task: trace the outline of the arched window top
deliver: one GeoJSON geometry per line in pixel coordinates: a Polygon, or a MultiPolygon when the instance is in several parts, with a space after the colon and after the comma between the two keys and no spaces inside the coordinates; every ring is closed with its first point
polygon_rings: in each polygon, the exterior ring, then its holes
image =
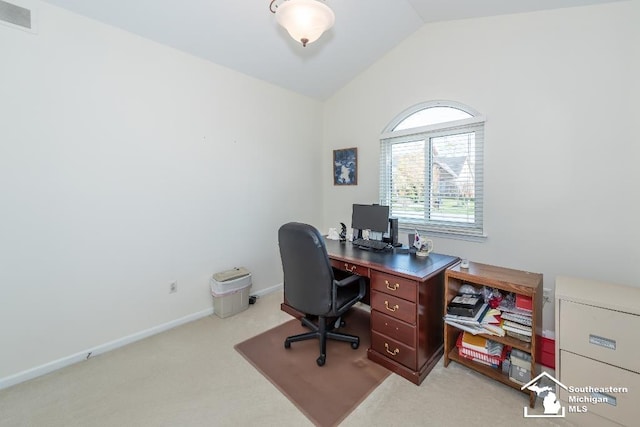
{"type": "Polygon", "coordinates": [[[393,130],[402,130],[458,120],[473,117],[465,111],[450,107],[437,106],[425,108],[414,113],[402,120],[393,130]]]}
{"type": "Polygon", "coordinates": [[[453,101],[431,101],[418,104],[411,107],[402,112],[392,120],[383,132],[384,133],[393,132],[433,125],[443,124],[460,120],[469,119],[480,115],[479,113],[466,105],[453,101]]]}

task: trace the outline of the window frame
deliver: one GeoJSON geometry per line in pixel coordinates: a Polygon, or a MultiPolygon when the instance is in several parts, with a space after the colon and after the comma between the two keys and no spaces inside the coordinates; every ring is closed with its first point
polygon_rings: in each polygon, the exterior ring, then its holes
{"type": "MultiPolygon", "coordinates": [[[[408,108],[399,114],[385,127],[380,137],[380,203],[391,206],[392,174],[391,149],[394,144],[399,144],[420,139],[424,140],[426,156],[425,161],[425,167],[431,167],[431,138],[468,132],[475,132],[475,138],[474,223],[460,223],[452,221],[431,221],[426,218],[427,212],[423,211],[425,218],[413,221],[406,218],[399,218],[399,228],[404,231],[410,231],[418,230],[435,236],[471,240],[484,240],[486,236],[485,231],[484,207],[484,138],[486,118],[474,109],[458,102],[452,101],[439,100],[420,103],[408,108]],[[458,109],[472,117],[395,131],[396,127],[410,116],[426,109],[444,107],[458,109]]],[[[431,174],[428,169],[425,173],[425,188],[431,188],[431,174]]],[[[428,197],[432,196],[427,192],[428,197]]]]}

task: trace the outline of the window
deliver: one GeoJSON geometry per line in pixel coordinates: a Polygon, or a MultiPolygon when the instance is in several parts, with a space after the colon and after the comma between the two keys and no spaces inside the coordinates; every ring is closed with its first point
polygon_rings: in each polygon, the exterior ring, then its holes
{"type": "Polygon", "coordinates": [[[403,112],[388,125],[381,137],[380,203],[390,206],[390,216],[398,219],[401,228],[449,236],[483,237],[483,160],[484,118],[471,108],[451,101],[434,101],[417,105],[403,112]]]}

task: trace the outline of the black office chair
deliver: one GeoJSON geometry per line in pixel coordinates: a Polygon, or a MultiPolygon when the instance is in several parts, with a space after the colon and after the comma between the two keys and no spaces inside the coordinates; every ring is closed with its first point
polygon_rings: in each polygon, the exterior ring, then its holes
{"type": "Polygon", "coordinates": [[[353,350],[359,347],[359,337],[332,331],[335,327],[344,326],[341,316],[349,310],[352,306],[363,298],[366,292],[366,284],[363,277],[332,269],[323,238],[315,227],[305,224],[293,222],[283,225],[278,232],[279,245],[284,275],[284,293],[287,304],[306,315],[301,319],[303,325],[310,328],[311,332],[288,337],[284,343],[284,348],[290,348],[292,342],[318,338],[320,342],[320,354],[316,361],[319,366],[324,366],[326,359],[326,342],[327,338],[351,343],[353,350]],[[317,325],[309,318],[317,316],[317,325]],[[331,319],[331,324],[327,324],[331,319]]]}

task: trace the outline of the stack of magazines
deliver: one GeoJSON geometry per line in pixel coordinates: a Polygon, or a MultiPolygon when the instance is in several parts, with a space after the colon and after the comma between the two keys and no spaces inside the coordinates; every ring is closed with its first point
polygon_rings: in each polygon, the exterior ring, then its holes
{"type": "Polygon", "coordinates": [[[499,310],[490,308],[481,295],[469,294],[459,294],[447,305],[447,313],[444,317],[444,322],[474,335],[481,333],[499,336],[505,336],[505,331],[500,327],[501,319],[499,310]]]}
{"type": "Polygon", "coordinates": [[[532,312],[529,310],[518,308],[514,305],[506,301],[503,301],[499,308],[502,312],[502,316],[503,322],[502,327],[505,331],[507,335],[521,340],[527,342],[531,342],[532,330],[532,312]]]}

